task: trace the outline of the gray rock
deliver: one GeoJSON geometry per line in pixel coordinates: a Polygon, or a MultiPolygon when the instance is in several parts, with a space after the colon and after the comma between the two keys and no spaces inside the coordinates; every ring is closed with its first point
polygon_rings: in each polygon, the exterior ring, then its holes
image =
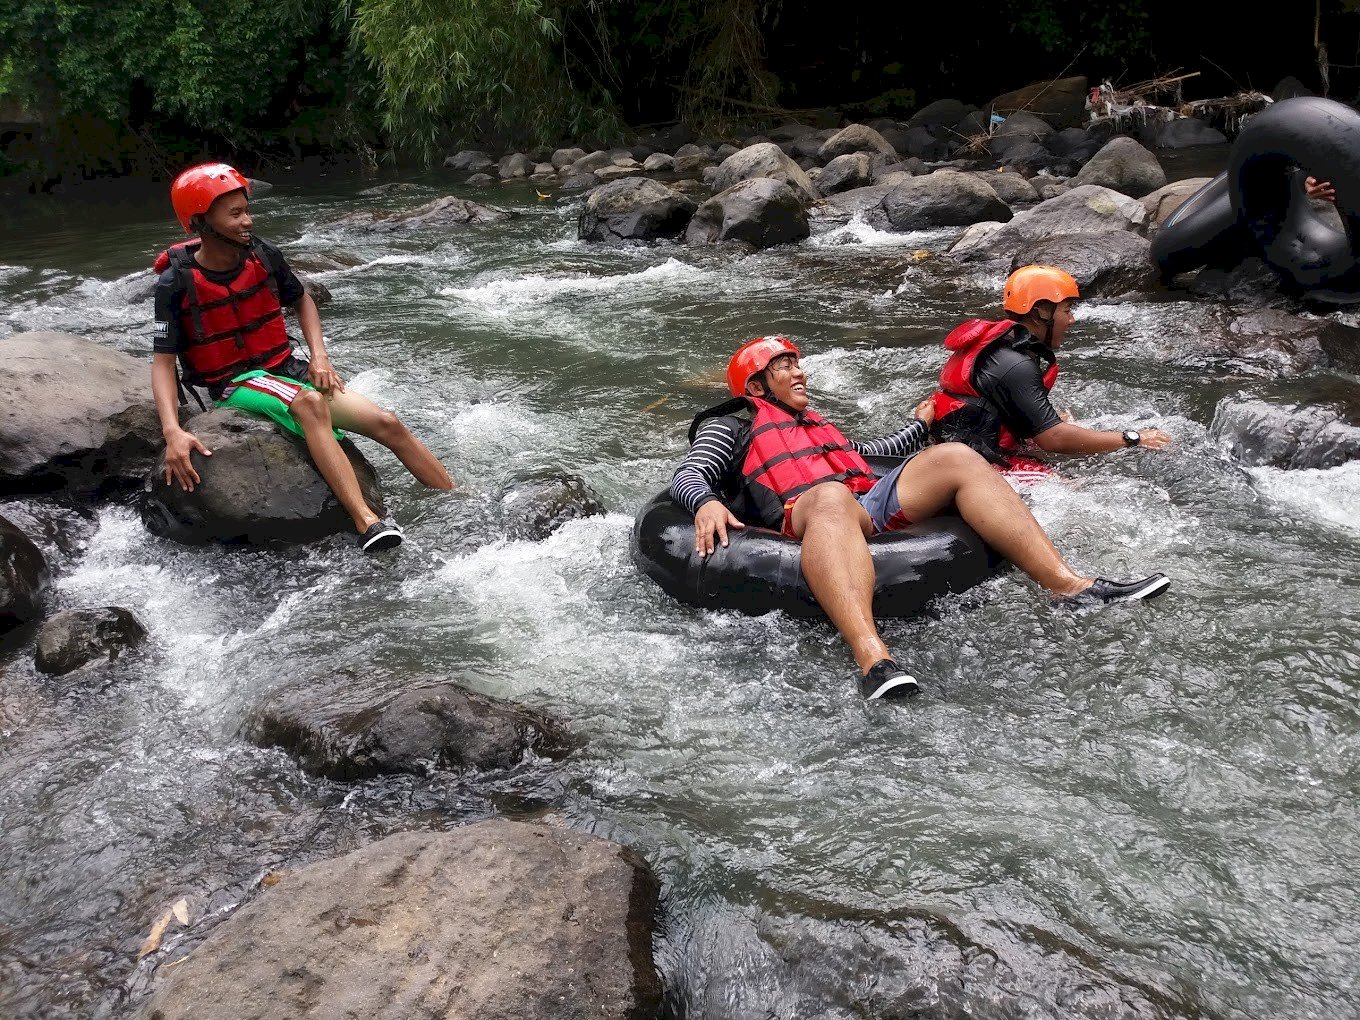
{"type": "Polygon", "coordinates": [[[1016,172],[991,172],[985,173],[973,172],[976,177],[991,188],[1008,206],[1035,204],[1041,200],[1039,194],[1029,179],[1016,172]]]}
{"type": "Polygon", "coordinates": [[[1122,136],[1112,139],[1081,169],[1072,182],[1074,186],[1095,185],[1111,189],[1134,198],[1141,198],[1167,184],[1166,175],[1155,155],[1132,138],[1122,136]]]}
{"type": "Polygon", "coordinates": [[[531,161],[536,164],[543,163],[550,163],[554,150],[551,146],[545,145],[539,145],[530,149],[527,154],[531,161]]]}
{"type": "Polygon", "coordinates": [[[68,334],[44,331],[16,334],[0,341],[0,352],[7,368],[0,378],[0,487],[13,493],[64,489],[85,497],[132,487],[154,461],[162,445],[161,429],[152,397],[148,362],[68,334]]]}
{"type": "Polygon", "coordinates": [[[1208,267],[1197,273],[1190,282],[1187,289],[1193,296],[1234,304],[1257,306],[1281,302],[1284,298],[1280,276],[1258,257],[1248,257],[1233,267],[1208,267]]]}
{"type": "Polygon", "coordinates": [[[921,159],[913,156],[901,161],[892,163],[872,164],[874,184],[881,182],[887,177],[893,174],[904,174],[910,176],[921,176],[931,172],[921,159]]]}
{"type": "Polygon", "coordinates": [[[594,188],[601,184],[601,180],[594,172],[584,173],[576,173],[569,170],[568,174],[562,178],[559,188],[565,191],[585,191],[594,188]]]}
{"type": "Polygon", "coordinates": [[[1039,117],[1056,129],[1079,126],[1087,120],[1086,102],[1088,90],[1088,79],[1082,75],[1053,80],[1041,80],[995,98],[988,104],[987,109],[1008,118],[1018,112],[1039,117]]]}
{"type": "Polygon", "coordinates": [[[767,132],[768,139],[774,142],[792,141],[802,137],[814,135],[821,137],[818,129],[806,124],[791,122],[787,122],[767,132]]]}
{"type": "Polygon", "coordinates": [[[607,511],[599,498],[578,475],[550,473],[518,481],[503,490],[499,497],[500,507],[507,520],[507,531],[514,538],[538,541],[546,538],[568,521],[603,514],[607,511]]]}
{"type": "Polygon", "coordinates": [[[512,214],[504,210],[483,206],[465,199],[449,196],[444,196],[411,210],[393,211],[364,210],[348,214],[332,222],[334,226],[369,230],[376,233],[394,233],[426,227],[457,225],[477,225],[498,222],[509,218],[512,214]]]}
{"type": "MultiPolygon", "coordinates": [[[[410,192],[416,192],[421,190],[420,186],[409,182],[386,182],[363,190],[357,193],[359,197],[386,197],[392,194],[410,192]]],[[[290,265],[294,265],[294,260],[289,258],[290,265]]]]}
{"type": "Polygon", "coordinates": [[[1296,77],[1289,75],[1281,79],[1272,90],[1270,94],[1275,103],[1290,98],[1302,96],[1312,96],[1316,94],[1306,86],[1296,77]]]}
{"type": "Polygon", "coordinates": [[[536,163],[531,176],[532,179],[546,179],[556,176],[556,172],[551,163],[547,162],[536,163]]]}
{"type": "Polygon", "coordinates": [[[719,163],[740,151],[740,147],[734,145],[729,143],[723,143],[714,150],[712,158],[719,163]]]}
{"type": "Polygon", "coordinates": [[[1010,114],[993,132],[993,139],[1023,139],[1029,141],[1043,143],[1056,133],[1054,127],[1043,118],[1022,110],[1010,114]]]}
{"type": "Polygon", "coordinates": [[[898,153],[878,132],[864,124],[852,124],[837,132],[823,142],[816,154],[818,161],[824,165],[838,156],[854,152],[877,153],[896,161],[898,153]]]}
{"type": "Polygon", "coordinates": [[[1092,185],[1085,185],[1044,201],[1030,209],[1018,213],[998,230],[989,231],[972,229],[965,231],[948,251],[953,257],[967,260],[1007,257],[1023,246],[1053,235],[1124,230],[1138,232],[1145,221],[1146,212],[1138,201],[1118,192],[1092,185]]]}
{"type": "MultiPolygon", "coordinates": [[[[191,459],[202,480],[191,493],[163,481],[163,460],[147,475],[140,510],[144,525],[158,536],[189,544],[209,541],[258,543],[311,541],[332,534],[353,534],[353,524],[315,468],[302,441],[286,434],[270,421],[224,407],[195,416],[183,424],[213,453],[210,458],[194,453],[191,459]]],[[[345,439],[340,444],[354,467],[366,501],[379,516],[385,512],[377,474],[350,440],[345,439]]]]}
{"type": "Polygon", "coordinates": [[[251,713],[244,727],[245,738],[260,747],[282,747],[310,774],[339,781],[359,781],[386,774],[426,774],[434,768],[487,770],[514,767],[531,750],[552,756],[564,752],[569,742],[557,723],[521,707],[446,682],[375,695],[371,684],[349,674],[329,680],[315,678],[275,693],[251,713]]]}
{"type": "Polygon", "coordinates": [[[654,153],[647,157],[643,164],[644,171],[651,173],[673,171],[675,165],[673,156],[663,153],[654,153]]]}
{"type": "MultiPolygon", "coordinates": [[[[1302,316],[1281,308],[1262,307],[1244,311],[1237,305],[1230,305],[1224,312],[1197,328],[1193,336],[1219,359],[1226,357],[1226,365],[1230,371],[1266,377],[1295,378],[1337,365],[1331,353],[1339,349],[1353,349],[1360,338],[1360,329],[1342,323],[1329,316],[1302,316]]],[[[1310,396],[1323,390],[1320,384],[1310,384],[1310,396]]],[[[1353,413],[1360,409],[1360,403],[1353,399],[1349,401],[1353,413]]]]}
{"type": "Polygon", "coordinates": [[[316,273],[338,271],[361,264],[362,260],[350,255],[340,255],[312,252],[289,254],[287,263],[297,272],[316,273]]]}
{"type": "Polygon", "coordinates": [[[1360,429],[1330,406],[1278,405],[1262,400],[1226,397],[1218,402],[1209,431],[1210,436],[1227,446],[1233,459],[1247,466],[1265,465],[1289,469],[1334,467],[1360,458],[1360,429]]]}
{"type": "Polygon", "coordinates": [[[497,164],[497,175],[502,180],[516,179],[526,177],[533,173],[535,164],[526,154],[517,152],[503,156],[497,164]]]}
{"type": "Polygon", "coordinates": [[[131,611],[117,606],[61,611],[45,621],[38,634],[35,664],[39,672],[52,675],[64,675],[97,660],[115,661],[126,651],[142,644],[146,638],[146,631],[131,611]]]}
{"type": "Polygon", "coordinates": [[[633,159],[639,162],[643,162],[650,156],[654,154],[655,149],[650,146],[641,143],[633,145],[628,149],[633,159]]]}
{"type": "Polygon", "coordinates": [[[874,179],[870,158],[865,152],[854,152],[835,157],[818,174],[814,182],[818,190],[825,196],[868,186],[874,179]]]}
{"type": "Polygon", "coordinates": [[[916,158],[933,162],[948,159],[952,150],[952,146],[934,135],[930,130],[919,126],[908,129],[905,133],[905,147],[898,151],[904,151],[916,158]]]}
{"type": "Polygon", "coordinates": [[[1163,124],[1156,133],[1156,143],[1160,148],[1177,149],[1195,146],[1224,144],[1228,141],[1226,135],[1202,121],[1192,117],[1182,117],[1163,124]]]}
{"type": "Polygon", "coordinates": [[[463,150],[444,160],[444,168],[472,173],[484,171],[496,165],[495,161],[484,151],[476,150],[463,150]]]}
{"type": "Polygon", "coordinates": [[[903,231],[945,226],[967,225],[983,221],[1008,221],[1012,215],[1011,210],[990,187],[976,176],[967,173],[938,171],[925,176],[912,178],[898,185],[885,195],[878,210],[871,210],[867,218],[870,224],[888,230],[903,231]]]}
{"type": "Polygon", "coordinates": [[[1158,288],[1159,274],[1150,254],[1150,242],[1133,232],[1106,232],[1053,235],[1021,248],[1011,261],[1010,272],[1027,265],[1051,265],[1067,270],[1077,281],[1083,298],[1116,296],[1133,292],[1149,292],[1158,288]]]}
{"type": "Polygon", "coordinates": [[[553,153],[549,161],[556,171],[560,171],[587,156],[586,152],[578,147],[556,149],[553,153]]]}
{"type": "MultiPolygon", "coordinates": [[[[333,295],[325,285],[308,274],[298,272],[296,274],[306,293],[312,297],[315,304],[319,307],[325,306],[332,301],[333,295]]],[[[292,306],[285,309],[286,314],[296,314],[292,306]]]]}
{"type": "Polygon", "coordinates": [[[697,178],[701,176],[705,168],[712,164],[712,156],[708,149],[691,143],[679,147],[674,154],[672,168],[674,173],[688,177],[697,178]]]}
{"type": "Polygon", "coordinates": [[[1172,182],[1139,199],[1147,214],[1146,227],[1149,236],[1153,235],[1165,221],[1180,205],[1200,188],[1210,182],[1213,178],[1201,177],[1172,182]]]}
{"type": "Polygon", "coordinates": [[[645,241],[665,237],[675,237],[684,232],[697,207],[693,201],[660,183],[646,178],[637,177],[608,183],[589,194],[578,219],[578,236],[583,240],[612,242],[627,241],[645,241]]]}
{"type": "Polygon", "coordinates": [[[1045,201],[1058,197],[1067,193],[1072,190],[1072,186],[1066,182],[1056,181],[1049,181],[1038,186],[1038,191],[1041,199],[1045,201]]]}
{"type": "Polygon", "coordinates": [[[941,99],[928,104],[913,114],[907,123],[909,127],[928,127],[943,126],[952,127],[975,108],[953,99],[941,99]]]}
{"type": "Polygon", "coordinates": [[[900,179],[894,180],[885,179],[879,183],[831,195],[815,204],[809,211],[814,218],[834,222],[845,222],[857,217],[867,219],[870,213],[878,211],[885,196],[892,192],[900,183],[910,180],[910,175],[888,175],[900,179]]]}
{"type": "Polygon", "coordinates": [[[50,575],[45,557],[35,544],[18,528],[6,518],[0,516],[0,633],[19,625],[37,619],[42,613],[50,575]]]}
{"type": "Polygon", "coordinates": [[[478,186],[482,186],[495,183],[496,179],[485,173],[476,173],[469,176],[465,183],[471,185],[478,186]]]}
{"type": "Polygon", "coordinates": [[[606,152],[597,150],[579,158],[570,164],[570,173],[575,174],[581,174],[592,173],[606,166],[612,165],[613,158],[606,152]]]}
{"type": "Polygon", "coordinates": [[[286,873],[223,922],[177,966],[159,970],[156,991],[141,1015],[148,1020],[292,1020],[302,1017],[475,1018],[479,1020],[629,1020],[660,1015],[661,988],[651,953],[659,884],[643,862],[618,844],[556,826],[495,819],[443,832],[402,832],[340,857],[286,873]]]}
{"type": "Polygon", "coordinates": [[[801,199],[788,184],[768,177],[757,177],[732,185],[699,206],[686,232],[686,242],[694,244],[734,241],[759,249],[805,239],[811,232],[801,199]]]}
{"type": "Polygon", "coordinates": [[[712,187],[719,191],[725,191],[741,181],[762,178],[767,178],[786,183],[805,206],[817,199],[818,193],[804,170],[791,159],[775,143],[763,143],[742,150],[726,159],[719,167],[712,187]]]}
{"type": "Polygon", "coordinates": [[[643,172],[641,166],[622,166],[614,164],[595,171],[595,176],[600,180],[606,182],[638,176],[643,172]]]}

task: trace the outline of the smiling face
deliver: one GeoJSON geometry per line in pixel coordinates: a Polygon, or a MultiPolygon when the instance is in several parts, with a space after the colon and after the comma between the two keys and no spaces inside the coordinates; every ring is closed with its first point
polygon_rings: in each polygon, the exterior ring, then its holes
{"type": "Polygon", "coordinates": [[[216,198],[203,218],[211,228],[224,238],[244,245],[250,243],[253,221],[248,210],[249,200],[245,190],[237,190],[216,198]]]}
{"type": "Polygon", "coordinates": [[[806,384],[807,378],[796,355],[789,353],[779,355],[770,361],[761,376],[754,377],[747,383],[747,392],[755,396],[776,400],[796,412],[805,410],[809,403],[806,384]],[[768,393],[761,383],[762,375],[768,387],[768,393]]]}
{"type": "Polygon", "coordinates": [[[1051,322],[1052,328],[1049,344],[1054,351],[1059,347],[1067,332],[1076,320],[1075,299],[1066,299],[1054,306],[1047,302],[1038,302],[1031,315],[1034,325],[1026,327],[1037,336],[1044,338],[1051,322]]]}

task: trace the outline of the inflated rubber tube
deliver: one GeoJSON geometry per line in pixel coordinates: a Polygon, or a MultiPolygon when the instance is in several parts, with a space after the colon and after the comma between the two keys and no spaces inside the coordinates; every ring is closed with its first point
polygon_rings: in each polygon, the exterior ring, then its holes
{"type": "Polygon", "coordinates": [[[1151,253],[1163,276],[1168,277],[1206,267],[1231,267],[1238,263],[1255,248],[1251,237],[1233,209],[1226,170],[1190,195],[1163,223],[1151,241],[1151,253]]]}
{"type": "Polygon", "coordinates": [[[1313,300],[1337,304],[1360,304],[1360,257],[1356,256],[1360,235],[1360,113],[1338,102],[1318,97],[1298,97],[1280,101],[1247,119],[1231,151],[1227,175],[1233,211],[1253,238],[1262,258],[1313,300]],[[1333,183],[1344,230],[1339,230],[1316,211],[1302,187],[1305,175],[1333,183]]]}
{"type": "MultiPolygon", "coordinates": [[[[704,608],[736,610],[754,616],[779,609],[796,617],[812,618],[825,616],[807,586],[800,569],[801,544],[767,528],[729,529],[729,545],[702,559],[695,553],[694,518],[664,490],[643,507],[636,518],[630,548],[634,564],[671,596],[682,602],[704,608]]],[[[875,570],[874,614],[878,619],[919,615],[935,597],[972,588],[996,573],[1006,565],[961,518],[946,516],[868,539],[875,570]]]]}

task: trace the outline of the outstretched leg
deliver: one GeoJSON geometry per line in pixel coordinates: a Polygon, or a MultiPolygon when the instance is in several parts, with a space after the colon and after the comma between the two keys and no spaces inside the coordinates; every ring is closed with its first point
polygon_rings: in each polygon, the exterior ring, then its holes
{"type": "Polygon", "coordinates": [[[813,487],[796,500],[790,522],[794,534],[802,540],[801,565],[809,588],[823,610],[848,644],[862,672],[866,672],[877,661],[892,658],[879,633],[871,611],[875,577],[872,560],[865,539],[872,530],[872,521],[848,488],[838,482],[827,482],[813,487]]]}
{"type": "Polygon", "coordinates": [[[904,516],[911,521],[927,520],[954,505],[961,516],[992,548],[1049,591],[1062,595],[1075,595],[1091,586],[1093,579],[1079,575],[1068,565],[1032,513],[1003,477],[980,455],[963,444],[946,443],[923,450],[901,470],[896,494],[904,516]]]}
{"type": "Polygon", "coordinates": [[[334,436],[330,411],[326,400],[320,392],[305,387],[291,402],[289,409],[301,428],[310,454],[320,473],[346,512],[351,516],[357,532],[362,535],[380,519],[366,503],[353,467],[334,436]]]}
{"type": "Polygon", "coordinates": [[[417,480],[430,488],[446,490],[454,488],[454,484],[447,471],[431,451],[414,436],[393,412],[380,408],[370,400],[357,393],[336,391],[329,398],[330,418],[336,428],[365,436],[390,449],[417,480]]]}

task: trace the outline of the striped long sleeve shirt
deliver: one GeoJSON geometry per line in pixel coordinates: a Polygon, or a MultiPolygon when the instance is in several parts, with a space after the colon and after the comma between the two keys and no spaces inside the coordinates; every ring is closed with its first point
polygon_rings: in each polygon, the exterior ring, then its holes
{"type": "MultiPolygon", "coordinates": [[[[707,419],[700,425],[687,455],[674,473],[670,490],[673,499],[691,513],[696,513],[705,502],[722,497],[735,483],[734,475],[740,468],[735,459],[749,432],[750,424],[734,415],[707,419]]],[[[862,456],[906,457],[919,451],[926,445],[930,430],[923,421],[914,420],[895,433],[867,441],[852,441],[850,445],[862,456]]]]}

